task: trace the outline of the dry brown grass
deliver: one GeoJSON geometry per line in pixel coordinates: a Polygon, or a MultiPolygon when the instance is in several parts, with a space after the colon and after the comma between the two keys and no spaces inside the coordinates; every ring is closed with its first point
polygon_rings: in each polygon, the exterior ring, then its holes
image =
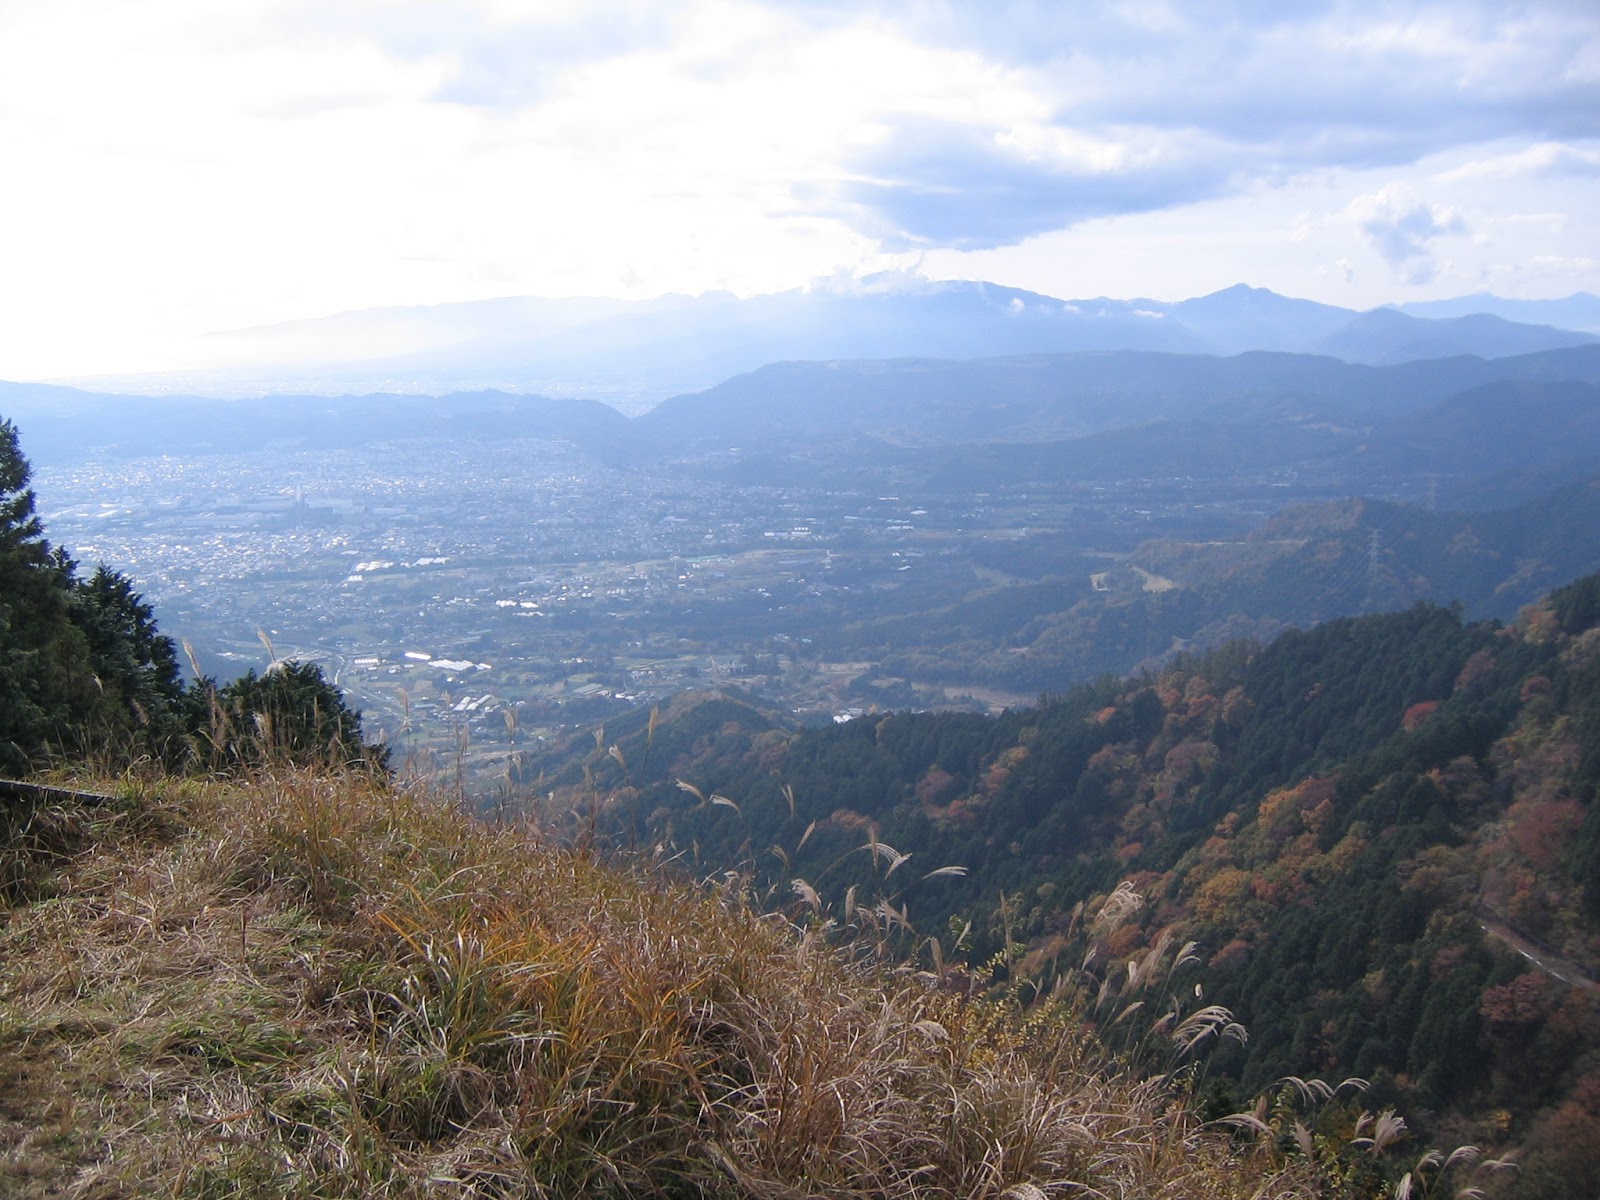
{"type": "Polygon", "coordinates": [[[820,939],[753,912],[736,896],[600,863],[541,843],[519,827],[486,827],[435,799],[359,777],[282,773],[243,783],[125,783],[112,806],[50,814],[49,836],[12,849],[14,886],[0,911],[0,1196],[443,1196],[1012,1197],[1290,1197],[1313,1194],[1273,1156],[1199,1127],[1169,1090],[1113,1071],[1063,1010],[1028,1015],[932,988],[924,977],[855,964],[820,939]]]}

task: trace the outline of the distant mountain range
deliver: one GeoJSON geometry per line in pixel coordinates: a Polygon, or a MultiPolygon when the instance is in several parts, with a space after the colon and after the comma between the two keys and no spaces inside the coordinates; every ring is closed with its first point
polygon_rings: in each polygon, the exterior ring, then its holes
{"type": "Polygon", "coordinates": [[[1076,475],[1087,478],[1284,466],[1334,455],[1362,474],[1389,468],[1408,456],[1454,478],[1501,477],[1496,503],[1517,503],[1532,494],[1510,475],[1600,453],[1600,420],[1593,416],[1600,377],[1600,343],[1494,359],[1463,356],[1382,366],[1351,364],[1316,355],[1254,352],[1229,357],[1132,351],[1029,355],[979,360],[913,359],[778,363],[666,401],[634,419],[597,400],[479,391],[432,397],[386,393],[339,397],[291,395],[232,401],[192,396],[105,395],[50,385],[0,383],[0,413],[24,426],[31,458],[42,465],[70,462],[92,452],[117,456],[353,446],[400,438],[535,438],[564,441],[622,465],[711,456],[724,463],[756,459],[777,473],[790,458],[810,473],[820,452],[834,469],[896,456],[936,479],[947,461],[973,487],[985,479],[1076,475]]]}
{"type": "Polygon", "coordinates": [[[634,413],[667,396],[701,389],[772,362],[935,357],[957,360],[1028,354],[1126,350],[1222,355],[1259,351],[1321,354],[1360,364],[1381,365],[1467,353],[1490,359],[1600,341],[1600,300],[1582,293],[1561,301],[1506,301],[1490,296],[1360,312],[1241,285],[1176,303],[1142,299],[1065,300],[984,282],[932,281],[905,274],[882,274],[837,286],[824,285],[743,299],[722,292],[641,300],[513,298],[425,307],[376,309],[222,334],[207,339],[214,370],[74,381],[101,390],[240,396],[273,393],[438,393],[490,389],[599,398],[634,413]]]}
{"type": "Polygon", "coordinates": [[[1600,297],[1581,292],[1560,299],[1540,300],[1507,299],[1484,293],[1443,300],[1407,303],[1391,306],[1410,316],[1425,318],[1450,318],[1481,314],[1493,315],[1515,322],[1554,326],[1558,328],[1600,333],[1600,297]]]}
{"type": "Polygon", "coordinates": [[[560,440],[621,467],[671,463],[730,482],[871,489],[885,469],[914,485],[950,492],[997,489],[1014,484],[1274,474],[1329,496],[1427,479],[1438,501],[1464,510],[1515,506],[1562,484],[1600,475],[1600,343],[1495,359],[1461,356],[1384,366],[1357,365],[1315,355],[1255,352],[1228,357],[1128,351],[1019,356],[972,361],[915,359],[773,364],[697,393],[678,396],[631,420],[601,401],[480,391],[439,397],[386,394],[344,397],[286,396],[234,401],[187,397],[110,396],[36,384],[0,384],[0,412],[25,429],[29,454],[41,466],[68,464],[91,454],[114,457],[347,447],[403,438],[560,440]]]}
{"type": "Polygon", "coordinates": [[[863,435],[906,447],[974,443],[1040,443],[1144,425],[1157,420],[1260,423],[1277,419],[1359,426],[1396,417],[1475,387],[1510,380],[1600,382],[1600,344],[1492,359],[1465,355],[1384,366],[1354,365],[1318,355],[1254,352],[1227,357],[1130,351],[1018,356],[972,361],[929,359],[778,363],[735,377],[702,392],[670,398],[631,424],[638,451],[648,453],[794,448],[863,435]]]}

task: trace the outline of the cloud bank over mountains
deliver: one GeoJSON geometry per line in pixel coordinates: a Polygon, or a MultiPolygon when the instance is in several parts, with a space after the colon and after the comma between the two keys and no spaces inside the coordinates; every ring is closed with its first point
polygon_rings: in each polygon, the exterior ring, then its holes
{"type": "Polygon", "coordinates": [[[1200,295],[1239,280],[1354,308],[1488,290],[1528,298],[1600,290],[1600,222],[1591,199],[1600,159],[1600,15],[1586,3],[1161,3],[1091,6],[1005,0],[993,4],[599,0],[583,5],[484,0],[374,5],[356,0],[246,0],[220,8],[200,0],[156,0],[135,10],[76,0],[17,0],[0,11],[0,155],[15,186],[0,200],[8,242],[0,321],[10,332],[0,377],[205,365],[197,334],[383,305],[434,304],[514,295],[642,297],[723,289],[748,297],[822,277],[920,265],[927,275],[990,280],[1055,295],[1200,295]]]}
{"type": "Polygon", "coordinates": [[[359,310],[326,318],[238,330],[210,339],[215,365],[208,370],[79,380],[93,391],[238,397],[267,394],[442,394],[486,389],[602,400],[633,414],[675,394],[699,390],[768,364],[801,361],[991,359],[1004,356],[1141,351],[1228,357],[1254,351],[1321,355],[1351,363],[1384,364],[1464,356],[1483,360],[1600,343],[1600,300],[1587,293],[1539,304],[1479,296],[1412,315],[1387,307],[1363,313],[1241,285],[1176,303],[1147,299],[1061,299],[985,282],[930,280],[905,270],[860,277],[836,276],[811,287],[741,298],[725,292],[644,300],[512,298],[459,304],[359,310]]]}

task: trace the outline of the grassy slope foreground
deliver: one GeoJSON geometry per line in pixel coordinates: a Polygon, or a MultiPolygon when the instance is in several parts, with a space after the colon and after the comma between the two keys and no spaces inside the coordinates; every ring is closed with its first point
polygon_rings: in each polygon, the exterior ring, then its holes
{"type": "Polygon", "coordinates": [[[759,916],[732,890],[697,888],[536,843],[524,830],[466,820],[454,806],[357,778],[307,774],[236,783],[123,783],[106,805],[0,808],[0,1193],[9,1196],[1010,1196],[1307,1196],[1315,1194],[1307,1165],[1198,1124],[1171,1085],[1112,1069],[1061,1008],[1022,1015],[841,951],[781,920],[759,916]]]}

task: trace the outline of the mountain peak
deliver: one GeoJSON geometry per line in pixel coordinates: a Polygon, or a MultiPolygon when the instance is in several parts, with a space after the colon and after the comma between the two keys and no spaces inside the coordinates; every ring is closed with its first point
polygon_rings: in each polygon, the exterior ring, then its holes
{"type": "Polygon", "coordinates": [[[1266,289],[1240,283],[1213,293],[1168,306],[1167,312],[1203,339],[1219,354],[1233,354],[1260,349],[1299,352],[1329,335],[1355,315],[1353,310],[1287,297],[1266,289]]]}
{"type": "Polygon", "coordinates": [[[1275,299],[1285,299],[1281,295],[1269,289],[1250,285],[1240,282],[1207,295],[1198,299],[1212,299],[1226,296],[1235,297],[1271,297],[1275,299]]]}

